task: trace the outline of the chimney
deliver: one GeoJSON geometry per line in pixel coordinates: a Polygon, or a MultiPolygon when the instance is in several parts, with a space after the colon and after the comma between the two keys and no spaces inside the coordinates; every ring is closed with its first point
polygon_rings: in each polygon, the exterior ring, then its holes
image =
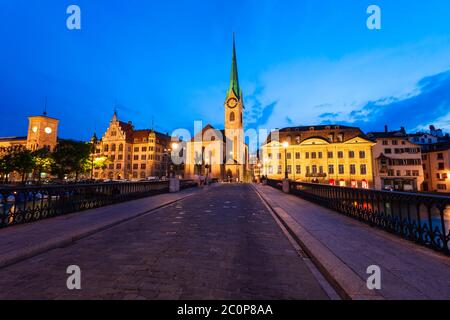
{"type": "Polygon", "coordinates": [[[406,134],[406,130],[405,127],[402,126],[400,130],[400,131],[402,134],[406,134]]]}
{"type": "Polygon", "coordinates": [[[388,127],[389,126],[385,125],[385,133],[389,132],[388,131],[388,127]]]}

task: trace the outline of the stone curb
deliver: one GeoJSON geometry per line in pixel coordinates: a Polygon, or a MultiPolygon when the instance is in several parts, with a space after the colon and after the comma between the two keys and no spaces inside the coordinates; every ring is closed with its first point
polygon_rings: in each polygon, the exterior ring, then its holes
{"type": "Polygon", "coordinates": [[[253,185],[254,189],[266,203],[280,220],[294,239],[306,253],[314,264],[342,298],[348,300],[384,300],[383,296],[376,292],[368,289],[364,280],[339,258],[328,248],[324,245],[290,216],[286,211],[279,207],[272,206],[266,196],[253,185]]]}
{"type": "MultiPolygon", "coordinates": [[[[110,222],[103,224],[94,225],[88,228],[84,228],[80,230],[76,230],[72,233],[61,237],[49,239],[48,241],[33,246],[29,246],[18,252],[16,251],[12,253],[0,256],[0,269],[7,267],[24,260],[38,255],[57,248],[67,246],[79,240],[90,236],[96,233],[100,232],[118,225],[140,217],[187,198],[192,196],[195,194],[190,194],[175,200],[171,200],[150,209],[110,222]]],[[[86,214],[86,211],[82,212],[86,214]]]]}

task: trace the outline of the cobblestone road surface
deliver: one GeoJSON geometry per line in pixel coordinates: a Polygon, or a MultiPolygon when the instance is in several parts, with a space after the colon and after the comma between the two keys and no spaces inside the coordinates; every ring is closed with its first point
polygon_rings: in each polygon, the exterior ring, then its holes
{"type": "Polygon", "coordinates": [[[67,247],[56,249],[0,270],[0,299],[328,299],[326,295],[304,262],[295,251],[253,189],[247,185],[225,185],[211,189],[208,193],[194,196],[149,214],[81,240],[67,247]],[[78,265],[81,269],[81,290],[69,291],[66,286],[66,268],[70,265],[78,265]]]}

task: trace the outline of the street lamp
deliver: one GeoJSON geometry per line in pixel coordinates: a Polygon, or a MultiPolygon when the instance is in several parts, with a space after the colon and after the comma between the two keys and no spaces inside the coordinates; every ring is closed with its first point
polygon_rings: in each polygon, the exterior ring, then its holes
{"type": "Polygon", "coordinates": [[[259,183],[261,180],[261,168],[262,166],[260,162],[259,161],[257,165],[258,169],[258,171],[259,183]]]}
{"type": "Polygon", "coordinates": [[[284,149],[285,157],[284,156],[285,160],[285,179],[288,180],[289,178],[288,174],[287,161],[287,149],[289,146],[289,144],[286,140],[282,145],[284,149]]]}
{"type": "MultiPolygon", "coordinates": [[[[173,164],[170,164],[171,174],[169,175],[173,178],[175,178],[176,172],[175,168],[173,164]]],[[[173,142],[171,145],[173,151],[177,151],[179,146],[180,145],[176,142],[173,142]]]]}
{"type": "Polygon", "coordinates": [[[166,178],[170,178],[170,158],[172,149],[168,148],[166,148],[164,149],[166,160],[165,158],[166,174],[166,178]]]}
{"type": "Polygon", "coordinates": [[[91,180],[93,180],[94,174],[94,159],[96,151],[96,146],[98,142],[98,139],[95,133],[91,139],[91,151],[91,180]]]}
{"type": "Polygon", "coordinates": [[[264,174],[266,177],[267,179],[268,177],[268,165],[269,161],[266,157],[263,161],[264,163],[264,174]]]}

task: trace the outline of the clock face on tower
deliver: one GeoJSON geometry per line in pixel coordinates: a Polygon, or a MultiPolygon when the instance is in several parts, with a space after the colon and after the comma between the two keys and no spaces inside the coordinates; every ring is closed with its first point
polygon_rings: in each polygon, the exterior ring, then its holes
{"type": "Polygon", "coordinates": [[[232,98],[227,101],[227,106],[230,108],[235,108],[238,102],[235,98],[232,98]]]}

